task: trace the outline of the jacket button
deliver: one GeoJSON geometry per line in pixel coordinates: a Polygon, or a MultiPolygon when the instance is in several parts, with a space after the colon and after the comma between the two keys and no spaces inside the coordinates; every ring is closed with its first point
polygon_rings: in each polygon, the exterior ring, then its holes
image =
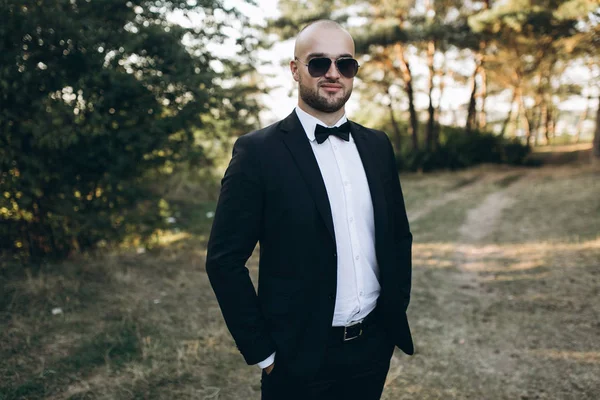
{"type": "Polygon", "coordinates": [[[334,295],[333,294],[329,294],[328,297],[330,300],[334,300],[334,295]]]}
{"type": "Polygon", "coordinates": [[[337,258],[337,253],[335,253],[333,254],[334,258],[337,258]]]}

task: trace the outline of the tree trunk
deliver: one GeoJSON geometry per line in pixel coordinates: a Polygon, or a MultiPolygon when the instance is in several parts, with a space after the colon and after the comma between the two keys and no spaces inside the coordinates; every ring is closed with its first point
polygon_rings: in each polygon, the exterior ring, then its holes
{"type": "Polygon", "coordinates": [[[541,111],[543,100],[542,95],[538,93],[534,107],[531,114],[531,121],[532,119],[531,128],[531,133],[534,139],[534,145],[536,148],[539,144],[539,129],[541,125],[542,109],[541,111]]]}
{"type": "Polygon", "coordinates": [[[546,130],[546,136],[549,144],[554,137],[555,129],[555,110],[552,103],[549,103],[547,106],[546,130]]]}
{"type": "MultiPolygon", "coordinates": [[[[483,130],[486,128],[487,122],[486,104],[487,94],[487,76],[484,63],[485,63],[485,57],[487,45],[487,41],[480,41],[479,46],[479,51],[481,55],[481,60],[479,70],[479,75],[481,78],[481,85],[479,97],[481,98],[481,108],[478,117],[478,129],[483,130]]],[[[485,8],[490,7],[487,3],[485,8]]]]}
{"type": "MultiPolygon", "coordinates": [[[[479,70],[479,74],[481,78],[481,88],[480,92],[481,104],[481,109],[479,114],[478,123],[478,129],[483,130],[486,128],[487,122],[486,104],[487,96],[487,76],[484,64],[487,52],[487,41],[481,40],[479,43],[479,51],[480,59],[479,70]]],[[[483,0],[483,10],[488,10],[490,7],[490,0],[483,0]]]]}
{"type": "Polygon", "coordinates": [[[401,44],[397,44],[396,47],[398,58],[400,62],[400,67],[402,74],[402,78],[404,82],[404,86],[409,102],[409,120],[410,118],[409,128],[412,139],[413,150],[418,150],[418,119],[414,103],[414,91],[412,81],[412,75],[409,64],[404,55],[404,50],[401,44]]]}
{"type": "Polygon", "coordinates": [[[585,105],[585,109],[581,112],[576,126],[575,143],[579,143],[583,127],[584,122],[589,118],[589,100],[592,98],[588,96],[588,98],[585,105]]]}
{"type": "Polygon", "coordinates": [[[510,108],[507,116],[503,123],[500,135],[501,137],[505,137],[506,131],[509,123],[510,123],[512,116],[514,106],[517,96],[517,91],[513,89],[513,95],[510,104],[510,108]]]}
{"type": "Polygon", "coordinates": [[[466,133],[468,134],[472,133],[474,126],[475,128],[476,116],[476,104],[477,84],[476,80],[479,68],[479,63],[478,61],[471,79],[472,84],[471,89],[471,93],[469,102],[468,107],[466,123],[465,128],[466,133]]]}
{"type": "Polygon", "coordinates": [[[529,120],[525,106],[522,93],[519,89],[519,95],[518,97],[520,113],[519,115],[523,117],[522,119],[524,122],[524,129],[526,137],[526,140],[527,146],[531,146],[531,133],[529,120]]]}
{"type": "Polygon", "coordinates": [[[544,144],[549,146],[550,142],[548,136],[547,128],[548,110],[547,99],[543,98],[540,110],[540,115],[538,123],[538,132],[540,136],[544,139],[544,144]]]}
{"type": "Polygon", "coordinates": [[[401,148],[402,140],[401,132],[399,128],[396,120],[394,114],[393,106],[393,102],[390,94],[390,102],[389,106],[390,118],[394,132],[394,141],[393,139],[394,146],[397,152],[400,152],[401,148]]]}
{"type": "Polygon", "coordinates": [[[481,85],[480,97],[481,99],[481,109],[479,113],[478,123],[478,127],[481,131],[486,129],[487,121],[486,103],[487,95],[487,76],[484,68],[482,67],[480,72],[481,80],[482,80],[481,85]]]}
{"type": "Polygon", "coordinates": [[[593,144],[593,156],[598,160],[600,160],[600,97],[599,95],[598,102],[598,107],[596,117],[596,124],[594,137],[593,144]]]}
{"type": "Polygon", "coordinates": [[[439,97],[437,106],[435,111],[436,119],[436,123],[434,129],[434,147],[438,148],[439,144],[439,140],[440,126],[439,119],[441,115],[441,106],[445,88],[445,77],[447,72],[446,63],[446,56],[444,51],[442,51],[443,58],[443,62],[442,67],[438,70],[439,84],[439,97]]]}
{"type": "Polygon", "coordinates": [[[434,137],[435,115],[435,108],[434,110],[432,95],[434,83],[434,73],[435,75],[434,65],[435,43],[432,39],[428,44],[427,54],[429,73],[429,87],[428,94],[429,98],[428,113],[428,121],[426,129],[426,147],[428,151],[432,151],[434,148],[434,137]]]}

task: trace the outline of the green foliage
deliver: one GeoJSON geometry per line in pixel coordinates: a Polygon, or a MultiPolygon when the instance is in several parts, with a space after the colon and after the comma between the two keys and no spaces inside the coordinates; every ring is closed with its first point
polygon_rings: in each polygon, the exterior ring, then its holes
{"type": "Polygon", "coordinates": [[[455,170],[485,163],[520,165],[524,164],[527,156],[530,152],[530,148],[516,140],[506,140],[491,133],[476,131],[468,135],[460,128],[443,126],[440,133],[440,144],[432,151],[421,149],[415,151],[405,146],[397,156],[398,169],[406,171],[419,171],[428,172],[443,169],[455,170]]]}
{"type": "MultiPolygon", "coordinates": [[[[531,162],[528,158],[531,149],[516,138],[505,139],[492,133],[475,131],[468,135],[462,127],[444,126],[438,126],[439,132],[439,143],[433,151],[428,151],[424,148],[414,151],[411,144],[406,121],[396,115],[396,122],[397,128],[401,135],[400,140],[394,135],[394,128],[389,116],[367,107],[357,115],[357,122],[385,131],[390,137],[392,143],[403,143],[396,149],[398,169],[402,171],[422,171],[427,172],[446,169],[455,170],[483,163],[521,165],[531,162]]],[[[419,132],[420,136],[423,137],[423,132],[419,132]]]]}
{"type": "Polygon", "coordinates": [[[224,42],[223,31],[231,21],[241,18],[235,11],[223,10],[219,0],[202,2],[200,7],[189,1],[106,0],[101,2],[59,0],[48,6],[45,2],[8,0],[0,3],[3,21],[0,28],[0,251],[18,252],[24,260],[67,256],[70,252],[91,247],[102,241],[118,240],[127,235],[147,236],[163,223],[160,198],[145,188],[144,178],[158,176],[149,172],[169,173],[180,163],[207,165],[209,161],[200,142],[217,136],[210,121],[225,120],[221,127],[229,135],[246,129],[259,108],[252,98],[257,89],[253,84],[235,85],[231,79],[253,73],[248,60],[250,41],[238,41],[240,51],[236,60],[217,59],[208,46],[224,42]],[[184,28],[168,21],[164,13],[178,9],[185,13],[192,10],[204,17],[201,28],[184,28]]]}
{"type": "Polygon", "coordinates": [[[288,39],[294,37],[302,27],[311,22],[321,19],[333,19],[339,22],[348,17],[338,11],[343,10],[346,0],[308,0],[301,2],[293,0],[279,0],[278,5],[281,15],[279,18],[269,21],[267,28],[268,32],[277,34],[282,39],[288,39]]]}
{"type": "Polygon", "coordinates": [[[515,165],[523,165],[528,163],[527,157],[531,152],[531,148],[522,144],[518,139],[514,138],[509,140],[504,141],[503,146],[503,161],[508,164],[515,165]]]}

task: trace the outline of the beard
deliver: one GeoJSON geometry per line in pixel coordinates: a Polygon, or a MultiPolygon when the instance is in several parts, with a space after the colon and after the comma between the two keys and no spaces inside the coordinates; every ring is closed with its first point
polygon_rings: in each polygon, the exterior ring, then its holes
{"type": "MultiPolygon", "coordinates": [[[[319,95],[318,88],[316,89],[303,85],[301,80],[299,82],[299,94],[301,99],[309,106],[316,110],[327,113],[332,113],[341,109],[351,96],[352,90],[348,90],[344,87],[342,88],[344,96],[337,98],[319,95]]],[[[335,83],[333,82],[323,82],[326,83],[335,83]]]]}

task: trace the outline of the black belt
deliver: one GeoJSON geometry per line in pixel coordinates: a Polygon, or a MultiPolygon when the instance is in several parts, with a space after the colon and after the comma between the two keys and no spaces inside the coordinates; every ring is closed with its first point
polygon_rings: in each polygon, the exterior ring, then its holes
{"type": "Polygon", "coordinates": [[[376,310],[374,310],[361,321],[347,326],[336,326],[331,328],[330,335],[331,338],[337,341],[347,342],[358,338],[364,335],[370,328],[374,326],[377,320],[376,314],[376,310]]]}

